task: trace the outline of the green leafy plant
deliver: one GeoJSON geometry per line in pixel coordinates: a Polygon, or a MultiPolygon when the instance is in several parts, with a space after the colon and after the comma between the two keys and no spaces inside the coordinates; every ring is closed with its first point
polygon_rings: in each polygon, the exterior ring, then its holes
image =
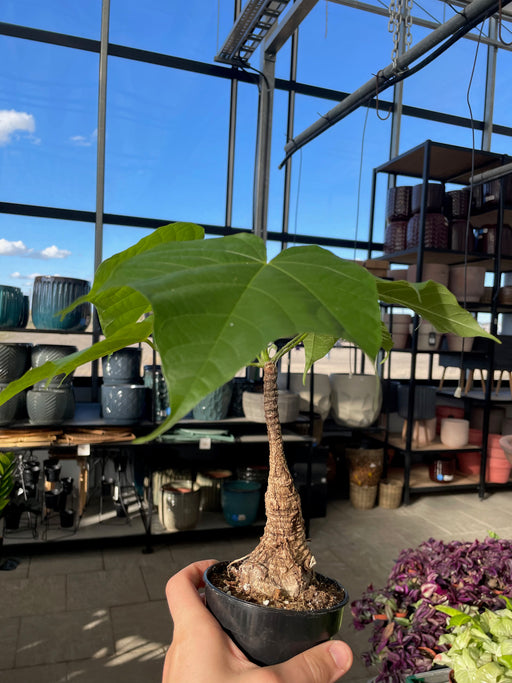
{"type": "Polygon", "coordinates": [[[512,600],[502,595],[506,608],[493,611],[487,609],[479,613],[477,608],[468,607],[468,611],[464,612],[447,606],[437,606],[436,609],[450,616],[446,627],[452,631],[439,638],[439,645],[449,645],[449,650],[436,656],[435,662],[449,666],[453,670],[456,683],[498,683],[512,679],[512,600]]]}
{"type": "Polygon", "coordinates": [[[172,427],[205,396],[229,380],[242,368],[254,363],[264,370],[265,411],[270,451],[270,472],[266,500],[267,523],[261,543],[237,568],[241,586],[256,586],[262,596],[297,595],[311,580],[314,561],[306,541],[299,500],[285,461],[277,409],[276,364],[282,354],[302,342],[306,352],[305,372],[341,338],[358,346],[375,363],[381,348],[388,352],[392,345],[391,336],[381,321],[380,302],[410,308],[433,324],[439,332],[451,332],[463,336],[482,336],[492,338],[443,286],[433,282],[415,283],[378,279],[355,262],[344,260],[317,246],[288,247],[268,263],[264,241],[252,234],[243,233],[203,241],[204,233],[201,227],[187,222],[164,226],[128,249],[106,260],[98,269],[90,293],[73,305],[89,300],[96,308],[105,338],[88,349],[31,370],[2,391],[0,403],[38,381],[63,373],[67,374],[80,365],[137,342],[146,342],[157,349],[170,395],[170,416],[143,440],[153,439],[172,427]],[[290,340],[284,350],[276,352],[273,342],[279,339],[290,340]]]}

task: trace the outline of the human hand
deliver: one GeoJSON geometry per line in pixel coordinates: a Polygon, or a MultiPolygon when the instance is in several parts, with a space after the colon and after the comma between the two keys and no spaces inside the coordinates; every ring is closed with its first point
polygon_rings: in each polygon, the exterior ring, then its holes
{"type": "Polygon", "coordinates": [[[173,640],[165,659],[162,683],[333,683],[351,668],[353,657],[352,652],[346,643],[336,640],[328,641],[312,648],[280,664],[267,667],[260,667],[250,662],[228,636],[206,607],[197,589],[204,586],[203,575],[206,569],[216,561],[206,560],[191,564],[173,576],[167,583],[166,594],[174,626],[173,640]]]}

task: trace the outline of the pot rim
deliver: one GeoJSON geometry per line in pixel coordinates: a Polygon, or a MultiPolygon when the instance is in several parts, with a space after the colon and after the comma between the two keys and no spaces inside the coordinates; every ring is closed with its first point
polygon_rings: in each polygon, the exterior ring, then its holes
{"type": "Polygon", "coordinates": [[[344,594],[343,600],[328,608],[317,609],[313,610],[287,610],[258,604],[247,601],[232,595],[225,593],[211,582],[208,575],[212,571],[216,568],[228,566],[228,561],[220,561],[207,568],[203,575],[205,586],[219,594],[225,596],[226,599],[243,604],[249,609],[258,610],[263,610],[281,615],[285,618],[295,618],[300,617],[304,619],[310,616],[315,616],[332,613],[338,611],[346,606],[349,600],[349,595],[345,587],[336,580],[318,573],[316,575],[332,583],[339,589],[343,590],[344,594]]]}

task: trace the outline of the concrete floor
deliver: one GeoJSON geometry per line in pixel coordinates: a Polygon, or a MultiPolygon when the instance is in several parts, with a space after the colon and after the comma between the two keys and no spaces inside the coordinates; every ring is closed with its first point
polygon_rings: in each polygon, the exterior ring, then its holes
{"type": "MultiPolygon", "coordinates": [[[[64,552],[57,542],[52,545],[52,553],[21,554],[8,544],[4,555],[21,561],[15,570],[0,572],[1,601],[0,638],[0,680],[4,683],[25,683],[33,679],[41,683],[147,683],[160,681],[164,654],[172,636],[172,626],[164,597],[165,582],[173,573],[194,560],[211,557],[229,559],[240,556],[254,546],[254,538],[232,538],[215,541],[190,541],[156,546],[154,554],[142,554],[140,546],[64,552]]],[[[383,585],[399,552],[429,538],[466,540],[483,539],[489,529],[506,538],[512,538],[512,494],[501,490],[480,501],[474,493],[422,496],[408,506],[390,510],[377,507],[368,511],[355,510],[347,499],[329,502],[327,517],[311,520],[312,547],[320,571],[341,581],[347,588],[352,599],[359,597],[368,584],[383,585]]],[[[376,674],[361,663],[359,654],[366,649],[369,632],[354,632],[350,611],[346,610],[341,635],[353,648],[355,661],[352,669],[342,680],[347,683],[365,683],[376,674]]]]}

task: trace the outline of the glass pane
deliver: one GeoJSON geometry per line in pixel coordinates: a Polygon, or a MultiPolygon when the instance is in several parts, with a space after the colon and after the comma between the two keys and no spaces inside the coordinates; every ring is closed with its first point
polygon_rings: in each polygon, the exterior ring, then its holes
{"type": "Polygon", "coordinates": [[[388,16],[382,16],[346,7],[334,3],[320,2],[300,26],[298,69],[298,81],[347,92],[351,92],[368,81],[372,76],[391,62],[392,38],[387,30],[388,16]]]}
{"type": "Polygon", "coordinates": [[[132,246],[145,237],[153,232],[152,230],[143,228],[136,228],[128,226],[103,225],[103,249],[102,260],[105,260],[113,255],[126,249],[132,246]]]}
{"type": "MultiPolygon", "coordinates": [[[[350,240],[368,240],[368,234],[372,173],[372,169],[388,159],[389,149],[390,119],[381,121],[372,110],[359,109],[327,130],[296,153],[293,158],[292,193],[290,212],[291,218],[290,233],[317,235],[350,240]]],[[[331,104],[305,97],[298,97],[296,111],[296,130],[302,130],[318,119],[318,112],[325,111],[331,104]]],[[[381,235],[374,235],[374,239],[381,241],[381,235]]]]}
{"type": "MultiPolygon", "coordinates": [[[[471,114],[467,101],[468,88],[473,119],[482,120],[484,108],[487,51],[485,46],[467,38],[461,38],[432,62],[404,81],[404,105],[419,107],[430,110],[471,118],[471,114]]],[[[431,30],[418,26],[413,26],[413,45],[431,33],[431,30]]],[[[413,63],[415,67],[424,57],[413,63]]],[[[485,27],[482,35],[486,35],[485,27]]]]}
{"type": "Polygon", "coordinates": [[[106,179],[105,212],[159,218],[165,221],[183,220],[224,225],[229,113],[230,82],[224,80],[111,57],[109,64],[109,84],[107,108],[106,179]]]}
{"type": "Polygon", "coordinates": [[[143,3],[138,0],[111,0],[110,42],[138,48],[212,63],[216,54],[224,42],[234,22],[234,0],[219,3],[208,0],[190,0],[186,3],[163,0],[147,0],[143,3]]]}
{"type": "Polygon", "coordinates": [[[13,38],[4,37],[0,44],[0,61],[7,66],[1,71],[0,83],[3,99],[0,111],[0,198],[5,201],[79,209],[93,210],[95,206],[98,55],[92,53],[13,38]]]}
{"type": "Polygon", "coordinates": [[[46,0],[42,2],[38,0],[3,0],[0,4],[0,21],[83,37],[99,39],[101,28],[101,0],[88,0],[84,2],[70,2],[70,0],[46,0]]]}
{"type": "Polygon", "coordinates": [[[254,166],[257,126],[258,90],[256,86],[243,83],[238,83],[238,97],[236,131],[233,206],[232,226],[251,229],[253,224],[253,198],[254,166]]]}

